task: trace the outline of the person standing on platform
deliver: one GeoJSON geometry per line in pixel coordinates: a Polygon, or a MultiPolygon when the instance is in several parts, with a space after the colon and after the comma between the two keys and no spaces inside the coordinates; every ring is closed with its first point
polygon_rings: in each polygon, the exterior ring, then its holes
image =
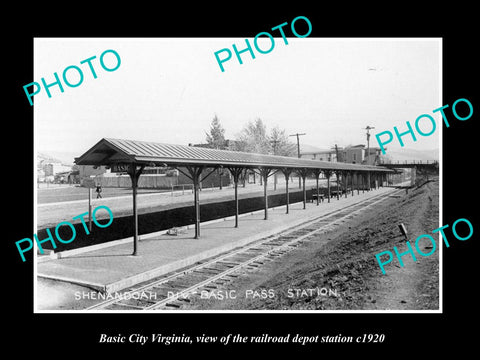
{"type": "Polygon", "coordinates": [[[102,189],[101,185],[97,185],[96,188],[97,197],[95,198],[99,199],[97,198],[102,198],[101,194],[102,190],[102,189]]]}

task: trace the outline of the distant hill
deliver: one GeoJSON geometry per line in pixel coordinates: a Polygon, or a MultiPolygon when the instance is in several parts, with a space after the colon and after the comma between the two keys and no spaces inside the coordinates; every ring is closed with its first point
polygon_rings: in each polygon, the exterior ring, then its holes
{"type": "MultiPolygon", "coordinates": [[[[439,150],[437,149],[418,150],[405,148],[397,149],[389,149],[387,146],[386,155],[393,161],[391,162],[410,160],[417,160],[421,161],[432,160],[439,160],[440,154],[439,150]]],[[[319,148],[311,145],[305,144],[300,144],[301,153],[310,153],[326,151],[334,151],[333,149],[323,148],[319,148]]]]}
{"type": "Polygon", "coordinates": [[[73,165],[74,163],[74,158],[75,156],[79,157],[79,154],[77,154],[66,152],[62,152],[56,151],[47,153],[38,151],[37,154],[37,163],[38,163],[43,160],[54,163],[60,163],[66,165],[73,165]]]}
{"type": "Polygon", "coordinates": [[[333,151],[332,149],[323,148],[319,148],[308,144],[300,144],[300,150],[301,154],[318,153],[320,152],[333,151]]]}
{"type": "Polygon", "coordinates": [[[61,160],[50,155],[45,153],[39,152],[37,152],[37,162],[43,161],[48,162],[56,163],[60,163],[62,162],[61,160]]]}
{"type": "Polygon", "coordinates": [[[420,160],[424,161],[429,160],[439,160],[440,155],[440,151],[437,149],[421,150],[407,149],[403,149],[393,150],[387,149],[386,154],[391,158],[392,162],[409,160],[420,160]]]}

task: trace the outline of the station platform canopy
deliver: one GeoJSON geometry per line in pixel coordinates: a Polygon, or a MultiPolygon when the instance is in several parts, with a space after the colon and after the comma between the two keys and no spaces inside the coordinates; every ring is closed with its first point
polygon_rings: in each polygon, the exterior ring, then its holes
{"type": "Polygon", "coordinates": [[[283,168],[292,169],[314,169],[338,171],[357,171],[394,172],[384,167],[345,163],[329,162],[291,157],[250,153],[180,145],[175,145],[151,142],[104,138],[96,144],[81,156],[75,159],[76,165],[102,165],[109,166],[123,164],[133,164],[149,166],[177,166],[232,167],[255,168],[263,167],[277,169],[283,168]]]}
{"type": "Polygon", "coordinates": [[[182,145],[175,145],[152,142],[104,138],[75,160],[76,165],[106,166],[111,168],[113,172],[127,172],[132,182],[132,189],[134,228],[133,238],[134,242],[133,255],[137,255],[138,233],[137,192],[139,178],[145,167],[174,167],[192,180],[194,191],[195,223],[195,238],[200,238],[200,215],[199,188],[200,182],[204,180],[219,168],[229,169],[234,181],[235,209],[235,227],[238,227],[238,220],[239,210],[237,189],[240,176],[245,176],[246,169],[251,169],[259,174],[263,178],[265,220],[268,220],[268,204],[267,183],[268,177],[280,172],[285,175],[286,187],[286,212],[289,212],[289,177],[292,172],[296,172],[303,181],[303,201],[305,209],[306,199],[305,179],[310,173],[316,176],[316,187],[317,205],[319,205],[319,176],[321,172],[326,176],[328,189],[327,196],[330,203],[330,177],[334,172],[337,176],[337,200],[338,198],[338,178],[342,177],[345,189],[345,196],[347,196],[347,181],[350,176],[352,186],[351,190],[353,196],[353,176],[357,176],[357,193],[360,178],[363,186],[370,190],[370,176],[374,177],[376,181],[385,178],[387,174],[396,171],[380,166],[370,166],[358,164],[327,162],[308,159],[222,150],[182,145]]]}

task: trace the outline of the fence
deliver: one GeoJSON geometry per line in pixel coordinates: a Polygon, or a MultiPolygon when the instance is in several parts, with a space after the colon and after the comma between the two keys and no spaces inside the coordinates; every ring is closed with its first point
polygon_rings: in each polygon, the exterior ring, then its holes
{"type": "MultiPolygon", "coordinates": [[[[190,179],[182,174],[178,176],[166,176],[162,174],[142,174],[139,179],[138,186],[140,188],[149,188],[176,191],[176,189],[184,192],[188,189],[192,188],[193,186],[190,179]]],[[[131,180],[129,176],[122,174],[123,175],[107,176],[101,175],[95,177],[95,183],[104,187],[131,188],[131,180]]],[[[221,176],[216,173],[214,173],[205,180],[201,182],[201,188],[219,187],[220,185],[225,186],[231,185],[230,176],[226,175],[221,176]]]]}

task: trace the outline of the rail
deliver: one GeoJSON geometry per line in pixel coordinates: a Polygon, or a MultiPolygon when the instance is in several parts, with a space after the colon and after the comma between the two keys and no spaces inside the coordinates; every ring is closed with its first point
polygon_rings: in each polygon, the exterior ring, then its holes
{"type": "Polygon", "coordinates": [[[338,211],[333,211],[329,213],[307,221],[279,234],[273,235],[240,248],[159,279],[151,281],[145,285],[131,288],[123,295],[124,299],[113,298],[90,307],[86,310],[149,310],[171,308],[179,308],[190,301],[190,297],[197,296],[202,288],[211,290],[225,284],[239,276],[241,272],[259,268],[266,262],[274,260],[291,250],[318,233],[325,232],[338,224],[358,215],[362,211],[383,201],[404,190],[400,189],[387,196],[381,193],[361,203],[352,204],[338,211]],[[159,300],[135,298],[126,294],[149,291],[158,295],[159,300]]]}

